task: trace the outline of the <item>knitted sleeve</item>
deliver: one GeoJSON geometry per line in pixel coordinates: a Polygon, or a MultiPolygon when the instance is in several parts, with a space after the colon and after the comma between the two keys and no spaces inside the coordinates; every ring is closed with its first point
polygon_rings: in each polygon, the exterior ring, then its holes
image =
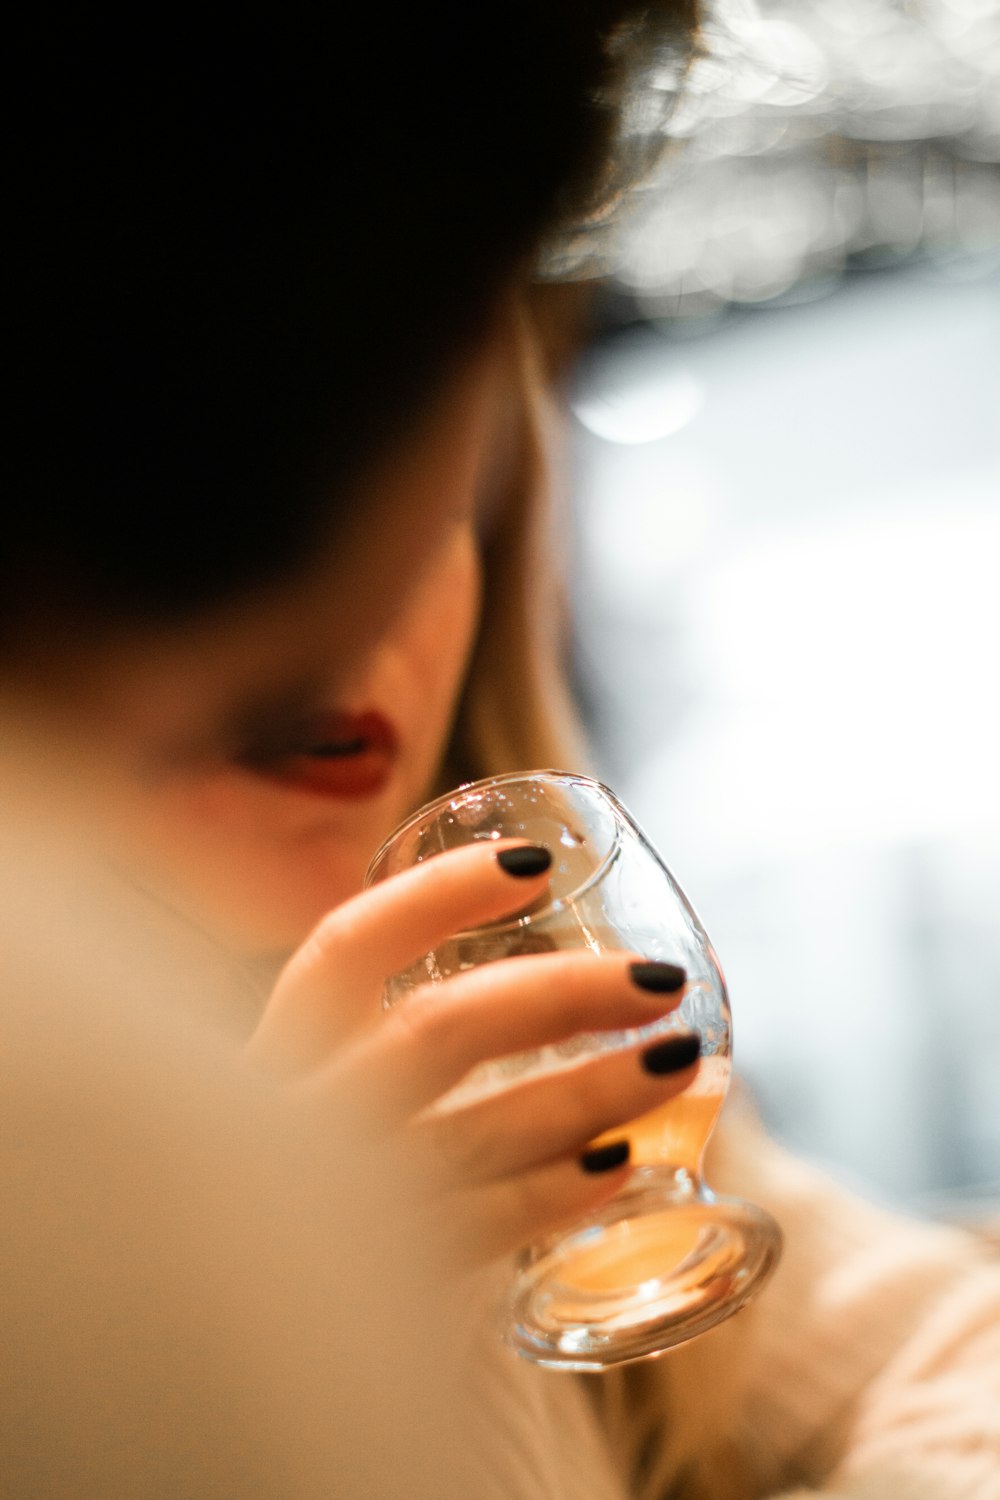
{"type": "Polygon", "coordinates": [[[866,1203],[768,1142],[753,1122],[736,1119],[723,1136],[713,1182],[769,1207],[785,1229],[786,1247],[781,1267],[749,1315],[742,1395],[733,1446],[757,1480],[751,1493],[789,1500],[1000,1500],[1000,1259],[989,1245],[953,1229],[911,1222],[866,1203]]]}

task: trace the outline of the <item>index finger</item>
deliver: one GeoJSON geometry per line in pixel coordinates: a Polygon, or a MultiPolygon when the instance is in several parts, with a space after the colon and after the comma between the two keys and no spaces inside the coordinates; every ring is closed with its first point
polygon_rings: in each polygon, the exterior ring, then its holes
{"type": "Polygon", "coordinates": [[[357,895],[330,912],[286,965],[249,1047],[254,1054],[280,1052],[300,1066],[318,1062],[336,1039],[375,1016],[386,977],[406,968],[455,933],[511,914],[532,902],[546,889],[552,857],[540,846],[511,838],[477,842],[433,857],[357,895]]]}

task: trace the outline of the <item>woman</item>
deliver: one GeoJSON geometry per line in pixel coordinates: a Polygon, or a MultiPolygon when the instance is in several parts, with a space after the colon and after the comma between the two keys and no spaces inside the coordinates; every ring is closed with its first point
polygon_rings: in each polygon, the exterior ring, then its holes
{"type": "MultiPolygon", "coordinates": [[[[246,987],[227,1034],[252,1034],[248,1054],[313,1118],[378,1081],[373,1107],[392,1130],[408,1122],[482,1058],[615,1021],[661,1015],[679,999],[671,975],[643,989],[625,959],[545,954],[481,971],[387,1020],[377,1008],[382,977],[449,931],[503,912],[545,886],[544,857],[466,850],[362,896],[362,870],[380,838],[439,782],[532,762],[569,761],[551,619],[535,624],[539,590],[528,514],[538,386],[522,293],[528,257],[571,188],[578,206],[607,140],[610,110],[643,15],[627,6],[550,4],[507,13],[493,53],[470,76],[460,70],[463,12],[401,21],[388,53],[375,16],[364,17],[385,108],[366,121],[365,150],[346,162],[337,150],[359,127],[328,78],[341,52],[319,24],[241,21],[215,49],[203,26],[157,38],[157,60],[123,81],[99,31],[38,47],[62,153],[33,175],[62,215],[100,188],[99,236],[56,261],[45,234],[29,235],[27,354],[37,373],[40,411],[61,442],[27,442],[5,586],[4,692],[18,802],[51,820],[55,792],[79,844],[249,965],[299,946],[264,1005],[246,987]],[[81,86],[105,127],[98,151],[81,124],[81,86]]],[[[595,1206],[621,1186],[626,1168],[589,1154],[586,1143],[676,1093],[694,1076],[688,1052],[658,1048],[651,1057],[628,1052],[471,1109],[430,1138],[443,1230],[484,1278],[467,1283],[471,1379],[485,1384],[499,1493],[512,1495],[769,1496],[801,1481],[842,1496],[987,1494],[995,1461],[981,1403],[998,1367],[982,1327],[998,1306],[996,1275],[964,1240],[905,1232],[788,1165],[746,1125],[734,1123],[714,1177],[777,1209],[789,1232],[788,1271],[759,1307],[667,1361],[594,1382],[566,1380],[510,1362],[489,1331],[492,1274],[526,1240],[595,1206]],[[913,1422],[923,1402],[936,1423],[913,1468],[913,1422]],[[893,1358],[897,1375],[880,1389],[878,1366],[893,1358]],[[902,1336],[921,1317],[923,1348],[902,1336]],[[864,1261],[874,1243],[888,1270],[864,1261]]],[[[683,30],[685,6],[661,9],[683,30]]]]}

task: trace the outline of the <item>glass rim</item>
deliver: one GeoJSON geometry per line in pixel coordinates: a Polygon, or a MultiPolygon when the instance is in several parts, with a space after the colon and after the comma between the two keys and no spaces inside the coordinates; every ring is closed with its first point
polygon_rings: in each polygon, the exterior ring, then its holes
{"type": "Polygon", "coordinates": [[[369,863],[364,878],[364,889],[371,889],[373,872],[384,859],[390,847],[422,821],[461,797],[492,787],[521,782],[553,781],[578,783],[599,794],[609,806],[614,820],[614,836],[607,851],[587,877],[570,891],[552,899],[544,905],[520,916],[514,915],[484,925],[494,932],[510,927],[527,926],[564,907],[584,894],[603,876],[620,851],[622,826],[634,828],[633,820],[613,791],[598,779],[584,773],[549,767],[527,771],[507,772],[463,783],[420,807],[393,830],[383,841],[369,863]]]}

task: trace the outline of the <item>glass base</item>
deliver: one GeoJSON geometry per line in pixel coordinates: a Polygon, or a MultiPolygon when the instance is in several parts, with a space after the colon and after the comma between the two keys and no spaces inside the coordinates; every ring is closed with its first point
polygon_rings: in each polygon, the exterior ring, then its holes
{"type": "Polygon", "coordinates": [[[665,1166],[637,1168],[628,1186],[587,1224],[546,1240],[528,1252],[516,1278],[508,1308],[507,1340],[521,1356],[543,1366],[573,1371],[597,1371],[657,1355],[709,1329],[735,1313],[761,1287],[780,1258],[781,1231],[768,1213],[739,1199],[717,1198],[687,1174],[665,1166]]]}

